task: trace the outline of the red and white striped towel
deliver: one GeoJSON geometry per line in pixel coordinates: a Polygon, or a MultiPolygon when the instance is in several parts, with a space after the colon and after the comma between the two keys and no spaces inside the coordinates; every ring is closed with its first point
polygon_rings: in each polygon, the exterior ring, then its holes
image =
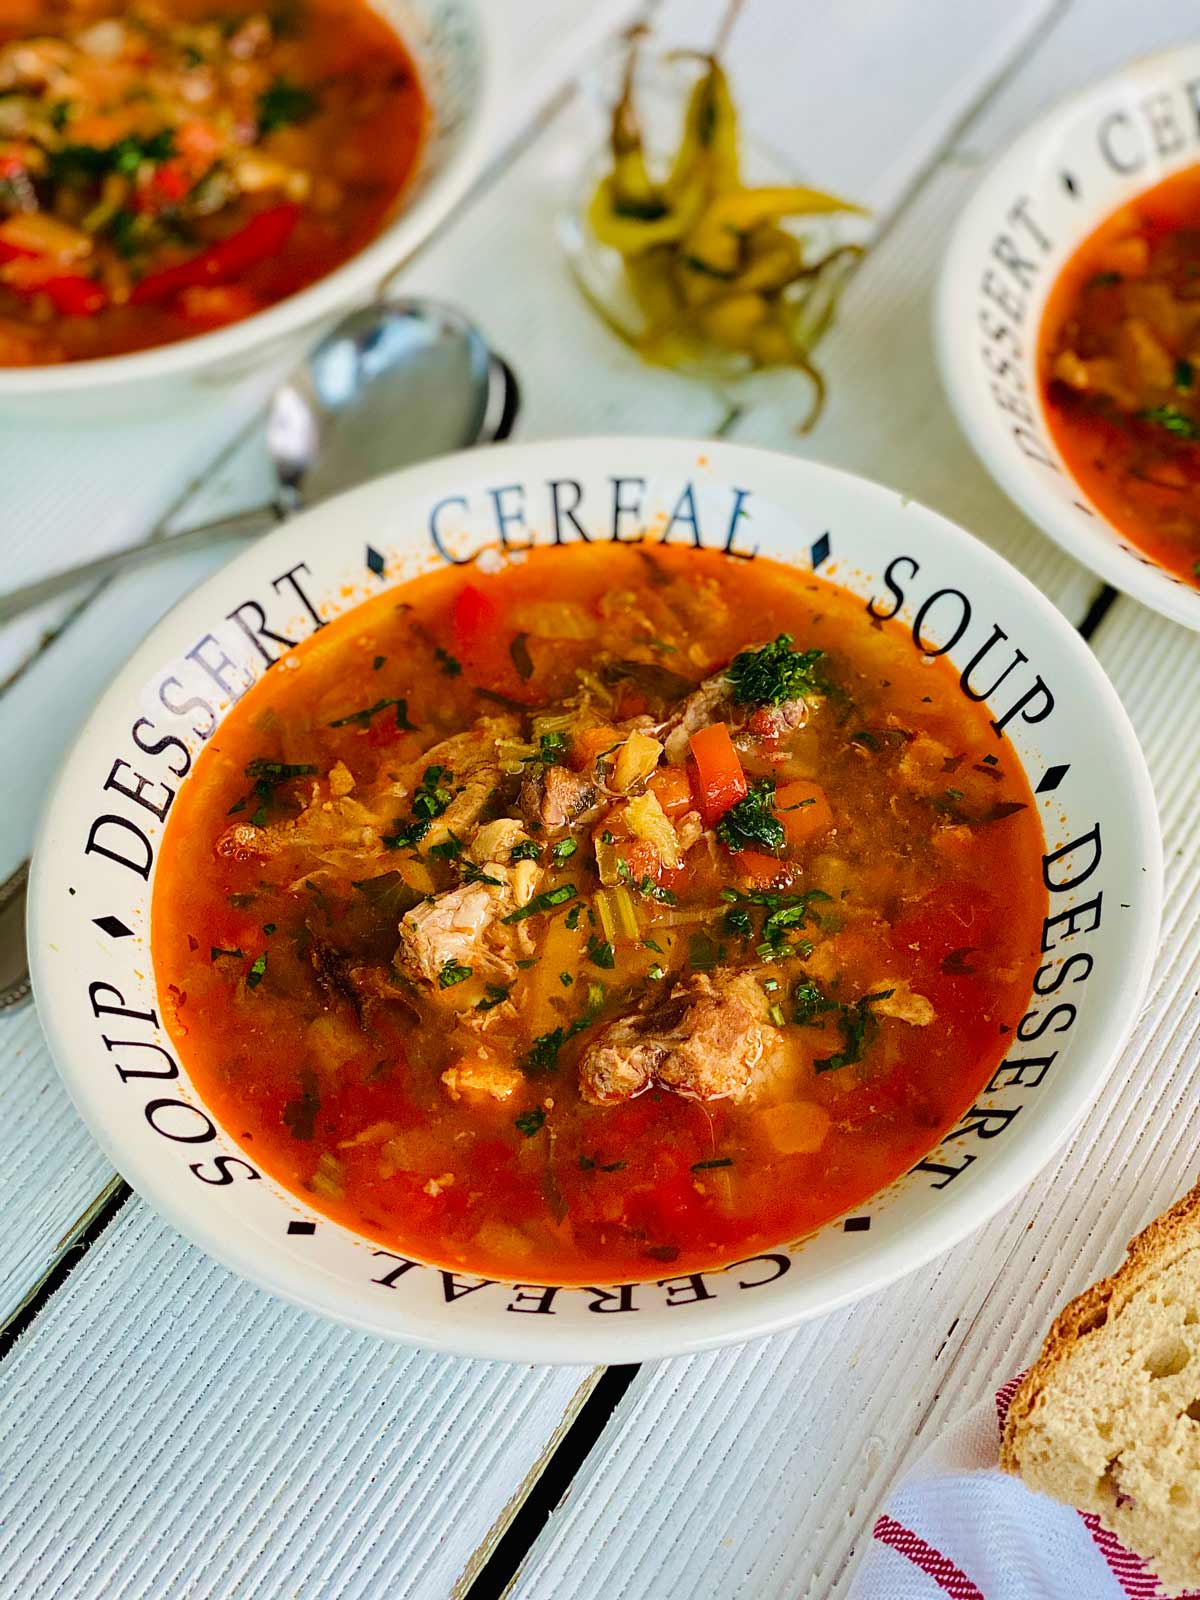
{"type": "MultiPolygon", "coordinates": [[[[849,1600],[1080,1600],[1165,1600],[1166,1592],[1146,1562],[1129,1552],[1093,1517],[1034,1494],[997,1466],[1000,1432],[1018,1381],[1014,1379],[991,1400],[981,1404],[923,1455],[890,1493],[850,1592],[849,1600]]],[[[1189,1592],[1182,1600],[1200,1600],[1199,1590],[1189,1592]]]]}

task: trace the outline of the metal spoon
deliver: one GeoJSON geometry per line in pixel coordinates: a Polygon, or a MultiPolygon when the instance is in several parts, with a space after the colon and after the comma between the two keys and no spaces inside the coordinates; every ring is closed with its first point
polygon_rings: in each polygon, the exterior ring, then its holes
{"type": "MultiPolygon", "coordinates": [[[[394,299],[376,303],[346,317],[275,391],[267,413],[266,441],[280,484],[274,501],[167,538],[155,539],[52,576],[0,597],[0,622],[83,583],[106,578],[170,555],[265,532],[300,508],[390,470],[468,446],[501,440],[510,434],[520,405],[517,381],[505,362],[489,350],[478,331],[455,310],[431,301],[394,299]]],[[[25,935],[26,861],[0,887],[0,1012],[20,1004],[30,993],[25,935]]]]}
{"type": "Polygon", "coordinates": [[[520,402],[512,369],[488,348],[478,331],[455,310],[425,299],[395,300],[374,303],[347,316],[275,391],[267,412],[266,441],[280,484],[275,500],[169,537],[153,539],[51,575],[0,596],[0,624],[85,583],[99,581],[165,558],[264,533],[296,510],[399,467],[473,445],[504,439],[511,431],[520,402]]]}

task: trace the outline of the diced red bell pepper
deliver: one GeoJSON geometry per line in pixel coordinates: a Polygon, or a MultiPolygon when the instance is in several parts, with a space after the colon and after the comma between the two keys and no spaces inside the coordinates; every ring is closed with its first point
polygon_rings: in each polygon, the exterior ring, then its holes
{"type": "Polygon", "coordinates": [[[40,283],[33,292],[47,294],[58,314],[65,316],[91,316],[100,311],[108,302],[108,297],[102,285],[87,276],[75,274],[52,277],[40,283]]]}
{"type": "Polygon", "coordinates": [[[745,797],[748,791],[746,778],[726,724],[714,723],[700,730],[690,738],[689,743],[697,768],[702,816],[706,826],[713,826],[729,808],[745,797]]]}
{"type": "Polygon", "coordinates": [[[258,213],[242,228],[226,239],[182,263],[148,275],[135,286],[130,296],[130,304],[160,303],[184,289],[226,282],[273,256],[282,248],[299,218],[300,208],[293,204],[284,204],[258,213]]]}
{"type": "Polygon", "coordinates": [[[479,587],[468,583],[460,593],[455,603],[452,623],[454,644],[453,653],[461,662],[470,680],[477,686],[525,704],[536,704],[544,692],[532,680],[522,678],[518,672],[510,650],[514,636],[511,628],[502,626],[501,610],[495,601],[479,587]]]}

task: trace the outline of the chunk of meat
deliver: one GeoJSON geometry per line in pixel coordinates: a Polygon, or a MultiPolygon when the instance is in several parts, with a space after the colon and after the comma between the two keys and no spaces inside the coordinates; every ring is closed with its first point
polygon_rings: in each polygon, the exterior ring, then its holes
{"type": "Polygon", "coordinates": [[[506,1101],[524,1085],[524,1076],[517,1068],[503,1064],[489,1057],[478,1056],[464,1058],[441,1074],[441,1080],[451,1099],[457,1101],[465,1095],[490,1098],[499,1102],[506,1101]]]}
{"type": "Polygon", "coordinates": [[[469,858],[479,866],[495,863],[506,864],[511,862],[513,848],[529,839],[522,823],[514,818],[504,817],[483,824],[469,844],[467,852],[469,858]]]}
{"type": "Polygon", "coordinates": [[[797,699],[770,706],[761,707],[752,713],[740,738],[736,743],[764,740],[772,742],[782,740],[806,725],[810,712],[809,703],[803,699],[797,699]]]}
{"type": "Polygon", "coordinates": [[[953,759],[949,746],[923,732],[917,734],[907,746],[897,768],[897,774],[901,782],[914,793],[922,794],[946,787],[947,763],[953,759]]]}
{"type": "Polygon", "coordinates": [[[607,1105],[626,1100],[655,1085],[693,1100],[740,1099],[746,1092],[775,1028],[767,1020],[765,996],[749,974],[696,973],[680,981],[667,996],[648,1009],[605,1026],[584,1053],[578,1069],[581,1097],[593,1105],[607,1105]]]}
{"type": "Polygon", "coordinates": [[[503,969],[507,975],[511,965],[484,940],[495,923],[513,904],[509,887],[478,883],[462,885],[426,900],[407,913],[399,924],[400,943],[395,956],[396,964],[413,977],[435,984],[448,962],[471,967],[473,971],[503,969]]]}
{"type": "Polygon", "coordinates": [[[723,672],[707,678],[688,696],[679,709],[660,729],[667,761],[675,765],[686,760],[688,753],[688,742],[692,734],[713,721],[720,720],[719,713],[730,701],[730,686],[723,672]]]}
{"type": "Polygon", "coordinates": [[[890,988],[893,992],[886,998],[873,1002],[873,1010],[879,1015],[896,1019],[915,1026],[927,1026],[936,1019],[936,1010],[928,998],[913,991],[907,981],[885,980],[875,986],[874,993],[890,988]]]}
{"type": "Polygon", "coordinates": [[[520,791],[519,806],[527,822],[549,832],[563,830],[579,819],[596,804],[598,793],[595,785],[585,777],[562,766],[537,764],[526,775],[520,791]]]}
{"type": "Polygon", "coordinates": [[[431,766],[439,766],[451,775],[455,796],[446,811],[434,821],[423,842],[425,847],[442,842],[452,834],[460,836],[476,824],[502,781],[496,747],[500,739],[514,737],[519,727],[519,721],[512,716],[479,719],[472,728],[440,742],[422,754],[417,780],[431,766]]]}

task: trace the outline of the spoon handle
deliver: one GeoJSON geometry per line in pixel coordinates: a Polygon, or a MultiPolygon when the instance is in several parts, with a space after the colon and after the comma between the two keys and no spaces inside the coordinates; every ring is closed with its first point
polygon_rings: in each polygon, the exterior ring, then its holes
{"type": "Polygon", "coordinates": [[[252,537],[268,531],[282,521],[286,513],[281,505],[270,503],[206,523],[176,535],[147,541],[53,574],[0,596],[0,623],[5,623],[26,611],[77,587],[106,579],[174,555],[190,553],[225,541],[252,537]]]}

